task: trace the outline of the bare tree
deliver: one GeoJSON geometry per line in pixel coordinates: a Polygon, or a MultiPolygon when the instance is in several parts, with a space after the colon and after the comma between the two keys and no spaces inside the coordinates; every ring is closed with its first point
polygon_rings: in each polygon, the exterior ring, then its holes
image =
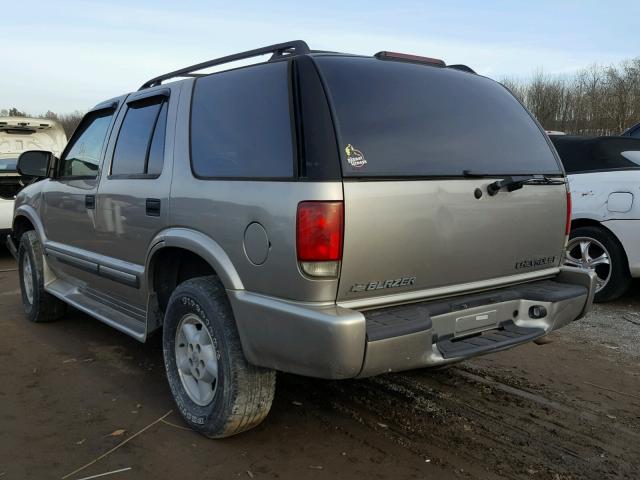
{"type": "Polygon", "coordinates": [[[27,117],[27,115],[25,112],[21,111],[14,107],[13,107],[9,109],[6,116],[15,117],[27,117]]]}
{"type": "Polygon", "coordinates": [[[57,119],[63,127],[68,138],[70,138],[82,119],[84,115],[81,111],[76,111],[72,113],[58,115],[57,119]]]}
{"type": "Polygon", "coordinates": [[[624,129],[640,121],[640,57],[620,64],[604,67],[594,65],[581,70],[570,76],[553,76],[544,74],[541,70],[535,72],[532,77],[524,81],[508,78],[503,79],[502,83],[510,89],[529,109],[547,130],[560,130],[569,133],[595,135],[613,135],[621,133],[624,129]]]}

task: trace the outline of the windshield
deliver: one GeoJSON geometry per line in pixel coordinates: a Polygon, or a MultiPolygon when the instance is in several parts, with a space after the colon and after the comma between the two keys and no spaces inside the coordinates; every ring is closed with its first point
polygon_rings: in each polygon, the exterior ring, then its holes
{"type": "Polygon", "coordinates": [[[0,158],[0,173],[3,172],[8,172],[17,171],[17,158],[0,158]]]}
{"type": "Polygon", "coordinates": [[[363,57],[322,56],[315,59],[325,79],[335,112],[340,139],[344,177],[388,177],[461,176],[464,170],[489,175],[522,174],[538,174],[557,175],[562,171],[545,136],[524,107],[501,84],[480,76],[445,68],[363,57]]]}

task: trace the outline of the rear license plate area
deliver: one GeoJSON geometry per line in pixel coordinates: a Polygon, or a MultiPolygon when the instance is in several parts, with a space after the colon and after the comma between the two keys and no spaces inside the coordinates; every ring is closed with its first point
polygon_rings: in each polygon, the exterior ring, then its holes
{"type": "Polygon", "coordinates": [[[497,310],[489,310],[491,311],[479,312],[474,314],[458,317],[456,318],[455,325],[454,337],[465,336],[470,334],[492,329],[498,328],[497,315],[497,310]]]}

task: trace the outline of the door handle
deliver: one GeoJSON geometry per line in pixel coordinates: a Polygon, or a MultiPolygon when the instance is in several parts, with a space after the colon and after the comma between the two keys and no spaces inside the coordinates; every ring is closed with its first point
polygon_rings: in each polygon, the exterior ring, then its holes
{"type": "Polygon", "coordinates": [[[156,216],[156,217],[160,216],[161,210],[161,199],[147,198],[146,201],[146,215],[149,216],[156,216]]]}
{"type": "Polygon", "coordinates": [[[96,204],[96,200],[95,195],[91,194],[92,195],[86,195],[85,198],[85,207],[86,209],[95,210],[96,204]]]}

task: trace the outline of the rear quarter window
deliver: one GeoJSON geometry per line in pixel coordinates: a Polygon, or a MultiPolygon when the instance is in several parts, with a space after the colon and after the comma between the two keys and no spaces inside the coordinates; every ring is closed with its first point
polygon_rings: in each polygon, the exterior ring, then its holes
{"type": "Polygon", "coordinates": [[[288,62],[258,65],[210,75],[197,80],[193,94],[191,112],[191,161],[194,174],[199,177],[210,178],[289,178],[293,176],[293,161],[292,128],[290,110],[288,72],[288,62]]]}
{"type": "Polygon", "coordinates": [[[560,174],[560,167],[546,138],[525,108],[500,84],[483,77],[451,69],[370,58],[326,56],[315,59],[325,80],[335,113],[341,144],[343,175],[349,177],[458,176],[465,170],[490,175],[519,174],[560,174]]]}

